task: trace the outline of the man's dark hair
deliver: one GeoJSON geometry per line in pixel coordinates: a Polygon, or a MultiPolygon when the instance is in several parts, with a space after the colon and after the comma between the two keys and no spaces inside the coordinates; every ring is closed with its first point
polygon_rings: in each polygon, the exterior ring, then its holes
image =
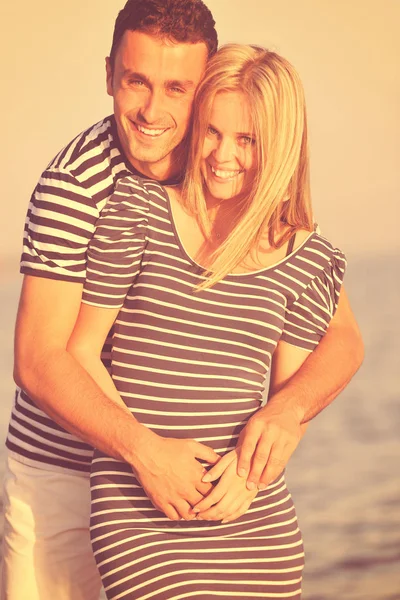
{"type": "Polygon", "coordinates": [[[203,42],[207,45],[209,58],[217,51],[218,40],[215,28],[215,22],[211,13],[202,0],[128,0],[116,19],[110,56],[111,65],[114,66],[115,58],[121,39],[126,31],[140,31],[183,43],[194,43],[203,42]]]}

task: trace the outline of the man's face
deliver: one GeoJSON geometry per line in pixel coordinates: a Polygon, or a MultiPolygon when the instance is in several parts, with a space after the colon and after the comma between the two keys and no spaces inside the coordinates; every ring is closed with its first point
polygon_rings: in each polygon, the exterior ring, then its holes
{"type": "Polygon", "coordinates": [[[206,45],[202,42],[194,44],[174,43],[137,31],[126,31],[118,47],[113,68],[107,58],[107,91],[114,99],[114,111],[119,138],[126,156],[133,166],[147,176],[162,180],[174,175],[178,170],[179,145],[187,132],[195,90],[203,75],[208,54],[206,45]]]}

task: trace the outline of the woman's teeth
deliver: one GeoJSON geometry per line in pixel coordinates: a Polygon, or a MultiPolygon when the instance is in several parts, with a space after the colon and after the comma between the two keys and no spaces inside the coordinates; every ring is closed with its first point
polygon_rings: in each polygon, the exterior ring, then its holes
{"type": "Polygon", "coordinates": [[[216,169],[212,167],[211,168],[212,172],[218,177],[224,179],[229,179],[234,177],[238,175],[241,171],[239,170],[232,171],[216,169]]]}

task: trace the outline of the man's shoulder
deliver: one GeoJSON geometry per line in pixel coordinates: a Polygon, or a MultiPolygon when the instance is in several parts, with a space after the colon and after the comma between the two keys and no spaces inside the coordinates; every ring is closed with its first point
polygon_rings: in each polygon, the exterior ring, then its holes
{"type": "Polygon", "coordinates": [[[141,194],[148,197],[153,195],[157,195],[163,199],[165,199],[166,193],[166,186],[160,182],[149,178],[137,172],[127,174],[119,179],[116,188],[117,192],[123,190],[125,194],[127,189],[132,194],[141,194]]]}
{"type": "Polygon", "coordinates": [[[77,135],[65,146],[60,151],[48,165],[46,170],[52,170],[68,172],[72,175],[78,175],[88,168],[93,161],[100,158],[107,159],[114,150],[118,153],[113,130],[113,116],[108,116],[91,126],[77,135]]]}

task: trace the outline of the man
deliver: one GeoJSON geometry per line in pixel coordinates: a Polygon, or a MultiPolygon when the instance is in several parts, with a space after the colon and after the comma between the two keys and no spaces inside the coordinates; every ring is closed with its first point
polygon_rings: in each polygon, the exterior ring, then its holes
{"type": "MultiPolygon", "coordinates": [[[[88,531],[89,515],[89,490],[88,475],[93,447],[130,464],[139,451],[162,470],[174,462],[174,445],[168,445],[166,456],[162,457],[139,436],[129,411],[111,401],[66,350],[80,306],[82,284],[85,278],[85,253],[97,219],[119,179],[131,173],[138,173],[162,182],[178,181],[184,164],[185,144],[194,93],[204,71],[208,57],[216,51],[217,38],[211,13],[200,0],[129,0],[117,18],[111,52],[107,62],[107,91],[114,99],[114,113],[76,138],[50,163],[40,180],[29,205],[21,268],[25,276],[17,321],[15,378],[19,388],[7,438],[8,464],[5,491],[5,529],[3,599],[95,600],[99,595],[100,583],[92,555],[88,531]]],[[[294,378],[271,398],[270,424],[275,436],[284,431],[293,411],[300,412],[304,421],[308,421],[333,399],[345,385],[359,366],[361,353],[359,335],[344,294],[323,342],[294,378]],[[336,371],[328,376],[323,366],[331,363],[335,357],[336,371]]],[[[183,468],[174,474],[174,486],[160,488],[154,481],[154,495],[166,514],[183,499],[190,504],[199,493],[206,495],[210,487],[195,476],[198,456],[211,463],[217,459],[205,445],[188,442],[180,459],[183,468]]],[[[265,465],[272,480],[276,469],[282,470],[282,460],[271,453],[270,459],[255,455],[249,481],[256,486],[265,465]]],[[[247,448],[243,460],[250,461],[254,450],[247,448]]],[[[250,467],[245,461],[243,468],[247,474],[250,467]]]]}

